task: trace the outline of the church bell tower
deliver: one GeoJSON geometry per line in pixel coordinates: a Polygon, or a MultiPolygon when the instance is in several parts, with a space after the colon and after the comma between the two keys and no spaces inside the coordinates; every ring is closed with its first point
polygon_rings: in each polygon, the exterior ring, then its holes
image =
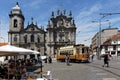
{"type": "Polygon", "coordinates": [[[23,29],[24,23],[24,17],[20,8],[18,2],[17,2],[15,7],[13,7],[9,15],[10,19],[10,31],[14,31],[18,32],[23,29]]]}
{"type": "Polygon", "coordinates": [[[10,21],[9,29],[8,36],[9,40],[8,38],[10,44],[19,43],[20,41],[19,42],[20,35],[19,34],[24,28],[24,17],[20,8],[18,2],[17,2],[15,7],[12,8],[9,15],[10,21]]]}

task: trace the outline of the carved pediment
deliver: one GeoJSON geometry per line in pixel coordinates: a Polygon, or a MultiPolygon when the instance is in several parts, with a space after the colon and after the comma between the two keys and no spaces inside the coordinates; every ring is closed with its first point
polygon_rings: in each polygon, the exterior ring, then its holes
{"type": "Polygon", "coordinates": [[[44,32],[44,29],[43,28],[39,28],[37,25],[31,24],[26,27],[28,28],[25,28],[25,31],[36,32],[41,31],[39,32],[44,32]]]}

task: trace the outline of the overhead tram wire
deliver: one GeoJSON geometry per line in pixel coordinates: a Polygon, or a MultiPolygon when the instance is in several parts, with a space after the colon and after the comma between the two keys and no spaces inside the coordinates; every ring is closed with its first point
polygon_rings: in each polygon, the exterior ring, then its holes
{"type": "Polygon", "coordinates": [[[98,55],[97,53],[98,60],[100,60],[101,48],[100,50],[101,44],[101,23],[104,22],[108,21],[110,20],[103,21],[101,20],[105,17],[104,16],[102,17],[97,21],[91,21],[94,23],[99,23],[99,33],[98,46],[98,55]]]}
{"type": "Polygon", "coordinates": [[[103,18],[108,17],[106,16],[113,15],[120,14],[120,13],[100,13],[100,16],[101,14],[103,18]]]}

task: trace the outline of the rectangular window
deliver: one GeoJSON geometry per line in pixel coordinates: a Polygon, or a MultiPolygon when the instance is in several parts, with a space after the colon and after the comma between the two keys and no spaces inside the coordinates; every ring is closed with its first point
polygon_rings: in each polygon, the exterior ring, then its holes
{"type": "Polygon", "coordinates": [[[105,46],[105,50],[108,50],[108,48],[109,47],[105,46]]]}
{"type": "Polygon", "coordinates": [[[79,49],[77,47],[76,52],[78,55],[79,53],[79,49]]]}
{"type": "Polygon", "coordinates": [[[114,45],[113,48],[113,50],[116,50],[116,45],[114,45]]]}
{"type": "Polygon", "coordinates": [[[84,48],[82,48],[82,53],[84,53],[84,48]]]}

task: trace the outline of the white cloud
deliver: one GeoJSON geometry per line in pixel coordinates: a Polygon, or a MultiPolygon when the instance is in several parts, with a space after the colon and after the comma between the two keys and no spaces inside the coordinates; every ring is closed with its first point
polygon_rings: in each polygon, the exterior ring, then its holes
{"type": "MultiPolygon", "coordinates": [[[[89,9],[85,9],[84,11],[80,12],[78,16],[76,16],[76,20],[83,20],[81,19],[91,15],[92,14],[96,12],[101,9],[101,4],[96,4],[94,5],[89,9]]],[[[88,5],[87,7],[89,8],[88,5]]]]}
{"type": "Polygon", "coordinates": [[[33,8],[35,9],[36,7],[36,9],[41,7],[39,6],[43,4],[46,5],[44,4],[48,1],[44,0],[35,0],[33,1],[32,1],[24,5],[25,7],[29,8],[30,6],[30,9],[33,8]]]}
{"type": "Polygon", "coordinates": [[[100,4],[96,4],[94,5],[90,8],[89,9],[85,9],[85,10],[81,12],[80,10],[80,13],[75,17],[77,29],[77,32],[81,31],[85,31],[85,30],[89,31],[93,29],[94,27],[95,29],[97,25],[98,27],[98,23],[93,24],[92,22],[91,22],[93,18],[92,17],[94,13],[101,9],[101,5],[100,4]]]}
{"type": "Polygon", "coordinates": [[[78,37],[77,35],[76,38],[76,43],[79,44],[84,44],[89,46],[91,44],[91,40],[94,34],[95,36],[96,32],[97,31],[93,31],[93,32],[86,33],[88,32],[84,33],[79,33],[78,37]]]}
{"type": "MultiPolygon", "coordinates": [[[[91,44],[91,40],[94,35],[99,31],[99,23],[93,23],[89,22],[89,23],[79,25],[81,26],[77,28],[77,34],[76,39],[77,45],[79,43],[89,45],[91,44]]],[[[111,18],[110,20],[111,24],[112,24],[116,23],[117,25],[120,20],[120,17],[115,17],[117,18],[111,18]]],[[[105,27],[103,26],[107,27],[108,23],[109,22],[102,22],[102,27],[105,27]]],[[[112,27],[112,26],[111,25],[111,27],[112,27]]]]}
{"type": "Polygon", "coordinates": [[[9,26],[9,22],[4,19],[3,19],[1,20],[0,21],[1,21],[0,26],[0,37],[3,37],[5,40],[6,43],[8,40],[8,34],[9,26]]]}
{"type": "Polygon", "coordinates": [[[92,44],[91,43],[91,38],[94,37],[92,36],[96,34],[99,29],[98,25],[99,27],[99,23],[94,23],[90,22],[93,20],[94,14],[96,14],[96,12],[97,12],[102,8],[101,4],[98,3],[96,4],[91,7],[86,6],[88,7],[81,10],[83,11],[79,11],[81,12],[75,17],[75,19],[77,22],[76,21],[77,31],[76,41],[77,45],[78,43],[88,45],[92,44]]]}
{"type": "Polygon", "coordinates": [[[110,22],[114,22],[112,23],[120,21],[120,17],[116,17],[118,18],[114,18],[110,19],[110,22]]]}

